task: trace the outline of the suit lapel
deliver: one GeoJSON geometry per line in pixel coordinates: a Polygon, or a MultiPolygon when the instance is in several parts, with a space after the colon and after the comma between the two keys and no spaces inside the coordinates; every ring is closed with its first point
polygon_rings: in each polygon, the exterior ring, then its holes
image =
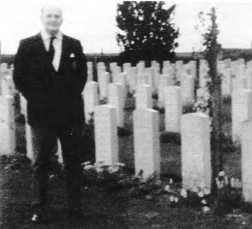
{"type": "Polygon", "coordinates": [[[40,33],[38,34],[37,34],[35,38],[36,40],[36,45],[37,47],[39,52],[46,54],[47,52],[43,41],[40,33]]]}

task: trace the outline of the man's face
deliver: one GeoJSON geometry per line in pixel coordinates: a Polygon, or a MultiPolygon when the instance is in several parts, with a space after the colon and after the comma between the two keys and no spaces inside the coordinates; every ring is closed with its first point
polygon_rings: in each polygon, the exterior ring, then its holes
{"type": "Polygon", "coordinates": [[[44,28],[49,34],[53,35],[57,33],[58,32],[61,25],[63,21],[62,17],[62,13],[60,9],[56,7],[44,7],[42,10],[41,20],[44,28]]]}

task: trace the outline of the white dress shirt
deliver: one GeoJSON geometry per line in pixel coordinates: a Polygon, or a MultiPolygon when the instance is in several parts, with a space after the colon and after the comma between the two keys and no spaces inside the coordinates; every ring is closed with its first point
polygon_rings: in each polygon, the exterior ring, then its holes
{"type": "MultiPolygon", "coordinates": [[[[61,32],[60,31],[55,35],[55,39],[53,41],[53,46],[55,51],[53,61],[52,63],[55,70],[58,71],[61,57],[62,47],[62,40],[63,36],[61,32]]],[[[41,31],[41,36],[45,46],[46,50],[49,51],[50,41],[50,39],[51,35],[49,34],[44,30],[41,31]]]]}

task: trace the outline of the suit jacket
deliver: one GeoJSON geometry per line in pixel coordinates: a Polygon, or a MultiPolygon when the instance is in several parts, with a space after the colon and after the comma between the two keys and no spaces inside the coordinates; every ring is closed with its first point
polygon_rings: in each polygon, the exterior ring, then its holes
{"type": "Polygon", "coordinates": [[[44,45],[41,35],[37,33],[37,35],[21,40],[18,51],[15,57],[14,66],[13,79],[17,89],[20,91],[27,100],[27,105],[28,123],[31,125],[43,126],[44,125],[76,125],[84,123],[84,109],[83,105],[82,92],[87,79],[87,67],[86,58],[83,52],[82,47],[79,41],[73,38],[63,35],[62,44],[62,50],[59,68],[57,72],[54,69],[44,45]]]}

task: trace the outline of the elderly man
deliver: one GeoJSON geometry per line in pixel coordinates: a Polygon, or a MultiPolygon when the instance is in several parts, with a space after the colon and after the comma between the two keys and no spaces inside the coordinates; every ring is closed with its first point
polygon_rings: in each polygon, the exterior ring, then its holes
{"type": "Polygon", "coordinates": [[[41,11],[41,20],[43,27],[42,31],[38,34],[21,41],[18,51],[15,58],[14,69],[14,80],[16,87],[27,100],[27,105],[28,123],[31,128],[34,159],[33,161],[34,193],[35,197],[32,205],[34,210],[32,220],[37,222],[41,220],[48,205],[47,192],[47,186],[49,162],[50,155],[57,139],[59,139],[62,147],[62,152],[66,177],[66,183],[67,201],[70,215],[79,218],[83,217],[83,213],[81,207],[81,187],[82,173],[80,157],[80,147],[81,135],[84,123],[83,99],[81,94],[87,79],[87,67],[86,60],[80,41],[62,34],[59,29],[63,22],[61,9],[54,6],[46,6],[41,11]]]}

